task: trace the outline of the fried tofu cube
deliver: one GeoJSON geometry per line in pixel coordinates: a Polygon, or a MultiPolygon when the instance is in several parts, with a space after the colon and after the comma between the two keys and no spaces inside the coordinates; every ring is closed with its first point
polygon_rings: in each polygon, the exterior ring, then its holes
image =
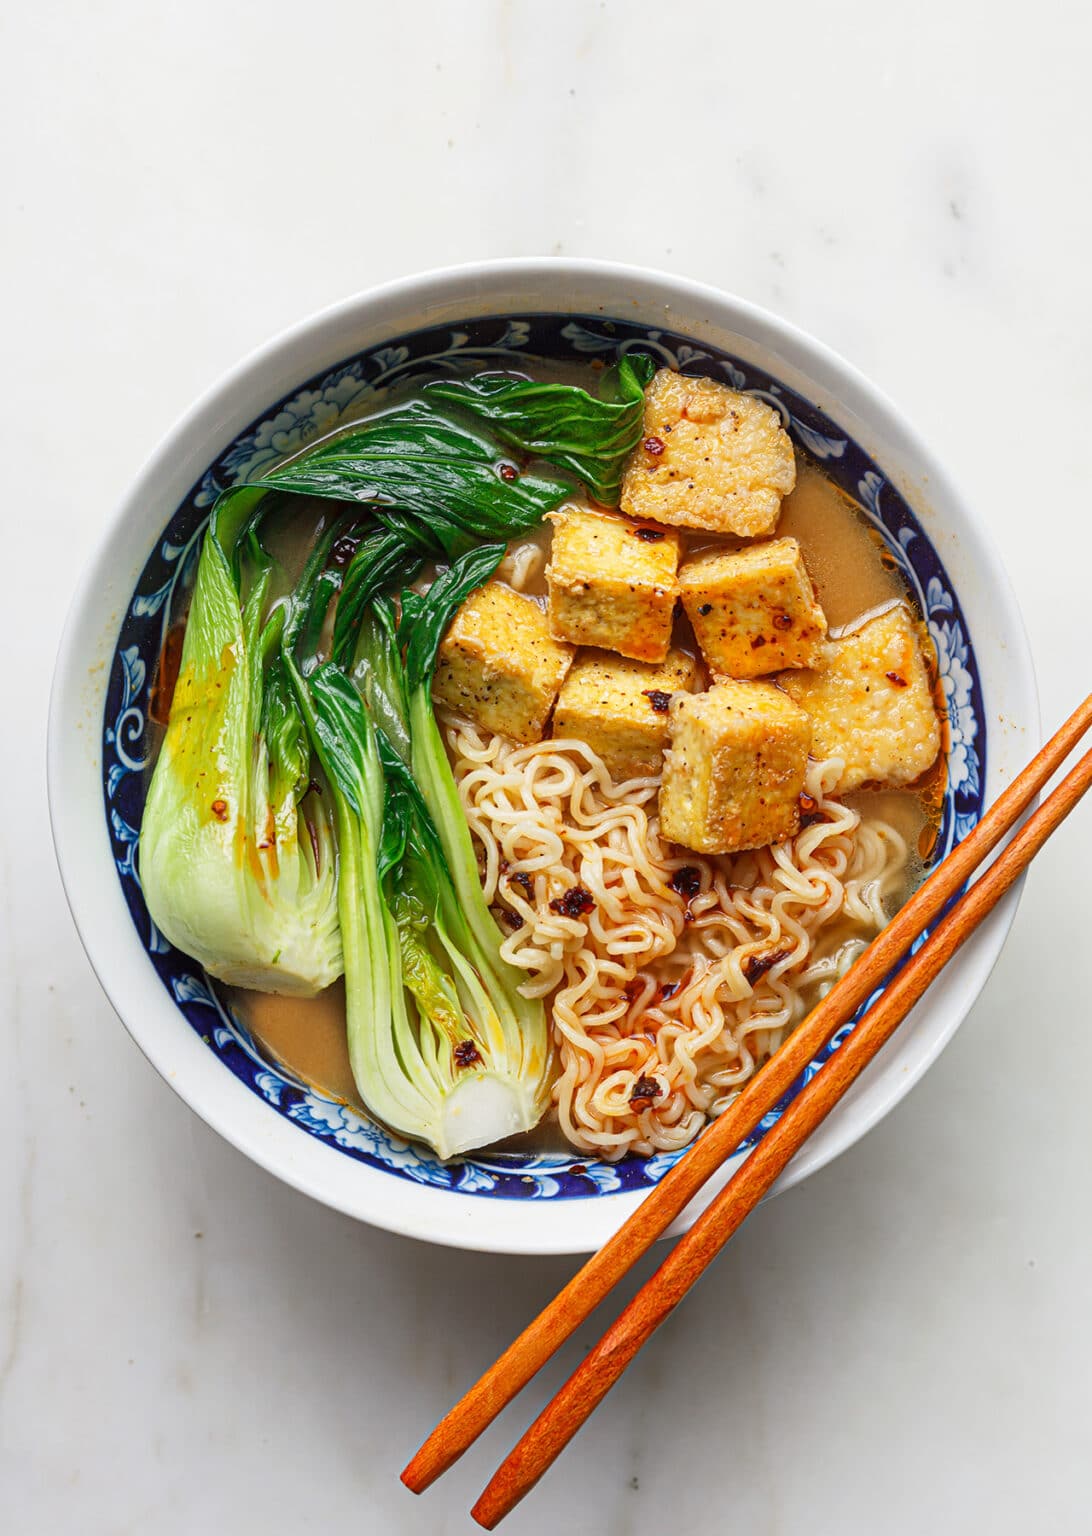
{"type": "Polygon", "coordinates": [[[763,400],[710,379],[687,377],[668,369],[659,370],[646,390],[642,439],[628,459],[623,478],[620,509],[627,514],[664,523],[750,537],[771,533],[777,521],[782,499],[795,485],[795,453],[778,411],[763,400]]]}
{"type": "Polygon", "coordinates": [[[615,782],[660,774],[668,732],[668,712],[673,694],[692,689],[698,672],[695,658],[675,648],[661,665],[650,665],[597,650],[580,651],[561,689],[554,716],[553,737],[574,738],[585,743],[602,758],[615,782]]]}
{"type": "Polygon", "coordinates": [[[433,684],[433,697],[484,729],[525,744],[539,741],[573,657],[573,648],[552,638],[544,610],[532,599],[495,580],[476,590],[459,608],[441,644],[433,684]]]}
{"type": "Polygon", "coordinates": [[[844,765],[836,790],[847,792],[868,783],[897,788],[913,782],[933,764],[941,747],[941,729],[934,703],[920,625],[905,605],[900,603],[867,620],[853,631],[825,642],[815,669],[782,673],[779,683],[811,717],[814,732],[813,753],[817,758],[841,758],[844,765]]]}
{"type": "Polygon", "coordinates": [[[659,798],[660,830],[666,838],[703,854],[720,854],[761,847],[794,836],[800,825],[799,797],[803,789],[812,732],[809,717],[781,690],[767,682],[721,681],[703,693],[676,696],[669,711],[669,737],[659,798]]]}
{"type": "Polygon", "coordinates": [[[550,629],[556,639],[616,651],[635,660],[662,662],[668,653],[677,594],[678,535],[662,528],[654,528],[614,515],[571,505],[553,515],[554,529],[548,570],[550,629]]]}
{"type": "Polygon", "coordinates": [[[679,573],[681,597],[707,665],[714,675],[743,680],[787,669],[814,665],[827,630],[826,618],[817,600],[798,542],[788,537],[754,544],[734,552],[708,551],[685,561],[679,573]]]}

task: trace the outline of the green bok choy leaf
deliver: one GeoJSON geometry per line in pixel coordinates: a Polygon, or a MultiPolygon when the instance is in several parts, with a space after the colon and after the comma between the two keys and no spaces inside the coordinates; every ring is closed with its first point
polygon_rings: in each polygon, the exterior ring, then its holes
{"type": "Polygon", "coordinates": [[[225,490],[217,507],[272,491],[358,504],[370,525],[346,574],[335,618],[333,657],[343,665],[349,659],[359,623],[370,601],[384,591],[397,590],[414,579],[427,560],[450,561],[484,540],[508,540],[540,524],[546,514],[574,494],[569,478],[549,473],[521,473],[508,461],[495,439],[455,419],[429,400],[415,399],[333,437],[246,486],[225,490]]]}
{"type": "Polygon", "coordinates": [[[624,461],[640,439],[644,407],[644,389],[656,370],[653,359],[643,354],[623,357],[617,365],[603,372],[599,399],[572,385],[527,381],[500,374],[483,374],[468,380],[443,381],[425,386],[426,398],[446,401],[485,424],[503,444],[520,454],[543,459],[577,476],[603,506],[618,505],[624,461]]]}

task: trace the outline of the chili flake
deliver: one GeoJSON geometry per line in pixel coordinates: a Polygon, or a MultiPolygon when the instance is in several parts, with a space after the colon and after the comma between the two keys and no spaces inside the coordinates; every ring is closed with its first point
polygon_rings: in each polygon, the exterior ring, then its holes
{"type": "Polygon", "coordinates": [[[699,892],[701,883],[701,872],[696,866],[685,866],[673,872],[668,883],[675,892],[689,900],[699,892]]]}
{"type": "Polygon", "coordinates": [[[786,951],[777,949],[763,953],[750,954],[742,963],[743,973],[749,984],[753,985],[757,980],[785,957],[786,951]]]}
{"type": "Polygon", "coordinates": [[[336,539],[330,550],[329,563],[336,568],[343,568],[349,564],[357,549],[361,540],[359,535],[351,533],[344,533],[336,539]]]}
{"type": "Polygon", "coordinates": [[[651,1107],[652,1103],[663,1094],[663,1088],[655,1078],[643,1076],[635,1083],[629,1099],[631,1107],[639,1110],[651,1107]]]}
{"type": "Polygon", "coordinates": [[[571,888],[561,896],[550,901],[550,909],[560,915],[574,919],[592,912],[595,907],[595,900],[586,889],[578,885],[571,888]]]}

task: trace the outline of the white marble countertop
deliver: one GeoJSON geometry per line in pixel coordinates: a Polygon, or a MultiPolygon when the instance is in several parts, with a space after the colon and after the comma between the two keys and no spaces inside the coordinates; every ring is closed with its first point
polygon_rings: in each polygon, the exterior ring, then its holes
{"type": "MultiPolygon", "coordinates": [[[[5,559],[0,577],[6,784],[0,976],[5,1084],[0,1178],[0,1528],[26,1536],[330,1529],[439,1536],[473,1531],[467,1508],[514,1435],[597,1334],[588,1327],[510,1416],[422,1501],[402,1490],[396,1474],[425,1429],[573,1270],[572,1260],[502,1260],[439,1250],[357,1226],[281,1186],[207,1131],[145,1064],[102,997],[68,919],[49,843],[42,766],[47,687],[63,605],[109,511],[149,449],[196,393],[248,348],[308,311],[380,279],[443,262],[494,254],[596,254],[666,267],[728,287],[803,323],[879,381],[930,438],[992,526],[1022,602],[1041,674],[1044,722],[1053,726],[1088,688],[1090,354],[1092,218],[1080,153],[1092,134],[1088,8],[1047,2],[1020,12],[955,0],[884,13],[870,3],[752,7],[587,0],[291,4],[47,3],[10,9],[3,22],[5,559]]],[[[657,1336],[554,1473],[505,1527],[515,1536],[702,1529],[857,1536],[1088,1530],[1092,1263],[1092,1032],[1085,972],[1092,810],[1085,807],[1034,868],[1010,942],[981,1000],[943,1058],[890,1118],[838,1163],[758,1213],[679,1315],[657,1336]]]]}

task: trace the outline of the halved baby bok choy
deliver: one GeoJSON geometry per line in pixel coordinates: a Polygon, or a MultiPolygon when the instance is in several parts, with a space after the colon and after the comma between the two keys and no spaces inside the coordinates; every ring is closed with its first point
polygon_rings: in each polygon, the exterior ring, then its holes
{"type": "MultiPolygon", "coordinates": [[[[533,1128],[542,1115],[549,1093],[551,1054],[544,1006],[519,995],[520,973],[500,958],[501,935],[483,897],[472,840],[428,696],[439,643],[457,605],[494,571],[504,552],[503,543],[478,546],[454,562],[424,596],[405,592],[399,622],[388,599],[373,600],[361,622],[351,672],[330,661],[314,666],[296,655],[296,635],[316,626],[300,610],[285,636],[285,651],[335,803],[340,860],[339,905],[345,964],[348,1047],[354,1077],[367,1107],[394,1131],[429,1144],[445,1158],[533,1128]]],[[[320,604],[327,600],[318,577],[314,585],[320,604]]]]}
{"type": "Polygon", "coordinates": [[[309,996],[325,989],[341,972],[335,849],[331,822],[320,796],[310,792],[310,744],[279,650],[285,610],[278,606],[265,616],[273,565],[259,541],[255,520],[260,492],[226,497],[214,512],[202,549],[167,728],[145,804],[139,852],[140,877],[149,913],[163,935],[222,981],[269,992],[309,996]]]}

